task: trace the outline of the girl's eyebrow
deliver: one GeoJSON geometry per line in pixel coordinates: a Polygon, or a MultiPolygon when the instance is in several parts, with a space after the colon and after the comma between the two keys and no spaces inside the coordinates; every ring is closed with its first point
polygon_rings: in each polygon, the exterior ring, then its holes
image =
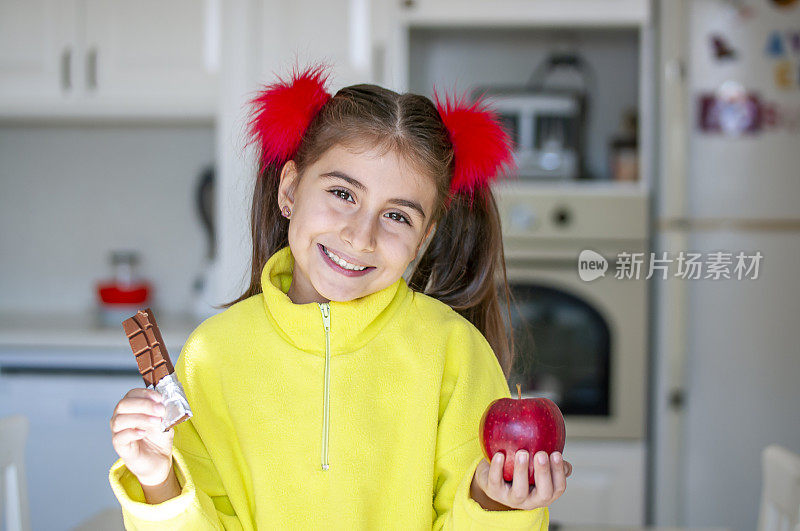
{"type": "MultiPolygon", "coordinates": [[[[366,192],[368,191],[367,187],[359,181],[352,177],[342,172],[334,170],[320,175],[321,178],[332,180],[337,178],[345,181],[361,191],[366,192]]],[[[401,198],[394,198],[389,200],[390,203],[408,207],[417,211],[421,215],[424,221],[426,216],[422,206],[417,202],[401,198]]]]}

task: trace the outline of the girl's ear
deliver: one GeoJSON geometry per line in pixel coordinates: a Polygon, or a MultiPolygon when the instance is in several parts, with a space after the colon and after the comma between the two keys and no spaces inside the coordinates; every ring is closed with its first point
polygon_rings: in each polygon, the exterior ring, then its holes
{"type": "Polygon", "coordinates": [[[278,195],[278,203],[281,208],[287,206],[292,210],[294,207],[294,192],[298,175],[296,164],[293,160],[288,160],[283,166],[280,176],[278,195]]]}

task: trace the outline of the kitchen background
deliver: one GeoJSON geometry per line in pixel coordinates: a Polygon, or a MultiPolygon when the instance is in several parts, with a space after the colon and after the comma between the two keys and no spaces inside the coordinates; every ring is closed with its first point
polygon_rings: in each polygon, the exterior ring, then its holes
{"type": "Polygon", "coordinates": [[[214,162],[214,124],[28,124],[14,123],[0,125],[0,174],[2,178],[0,221],[2,228],[2,270],[0,311],[35,313],[82,312],[95,305],[94,282],[111,274],[108,252],[120,248],[139,249],[142,260],[139,270],[144,277],[156,280],[159,308],[170,313],[184,312],[191,307],[192,279],[199,274],[206,247],[192,192],[203,167],[214,162]]]}
{"type": "MultiPolygon", "coordinates": [[[[800,118],[800,0],[469,0],[297,0],[213,0],[131,4],[120,0],[0,1],[0,418],[23,414],[29,421],[21,460],[0,504],[9,529],[94,529],[122,528],[106,472],[115,459],[107,423],[119,398],[142,382],[119,323],[143,304],[133,289],[126,303],[114,289],[136,283],[157,315],[173,358],[194,327],[241,291],[249,261],[248,219],[254,155],[245,145],[246,101],[266,82],[288,75],[293,65],[325,60],[333,65],[330,90],[365,81],[431,96],[433,86],[463,91],[487,89],[519,142],[520,180],[498,186],[510,280],[519,304],[514,315],[521,360],[508,383],[520,383],[526,395],[549,396],[565,411],[568,439],[564,455],[575,467],[566,492],[551,508],[551,522],[570,529],[593,524],[609,530],[647,526],[740,530],[766,527],[775,517],[764,496],[762,449],[774,443],[800,454],[800,353],[793,335],[800,309],[795,263],[800,259],[800,181],[797,177],[800,118]],[[726,252],[764,255],[758,279],[648,279],[634,279],[614,278],[620,252],[726,252]],[[578,278],[577,257],[586,248],[608,260],[606,276],[588,282],[578,278]]],[[[16,439],[0,429],[0,450],[16,439]]]]}

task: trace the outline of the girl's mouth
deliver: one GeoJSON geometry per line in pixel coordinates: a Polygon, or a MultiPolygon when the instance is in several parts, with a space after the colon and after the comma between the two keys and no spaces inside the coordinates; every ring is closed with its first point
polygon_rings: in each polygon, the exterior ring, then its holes
{"type": "Polygon", "coordinates": [[[324,261],[335,271],[349,277],[355,277],[362,276],[375,269],[375,267],[367,267],[362,270],[352,270],[344,268],[334,261],[327,255],[326,250],[321,244],[318,244],[319,251],[324,261]]]}

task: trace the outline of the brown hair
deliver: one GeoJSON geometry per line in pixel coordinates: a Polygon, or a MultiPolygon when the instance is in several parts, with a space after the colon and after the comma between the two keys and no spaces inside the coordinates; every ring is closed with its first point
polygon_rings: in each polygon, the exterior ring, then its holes
{"type": "MultiPolygon", "coordinates": [[[[507,281],[499,215],[494,197],[489,187],[477,192],[472,202],[461,194],[450,196],[450,184],[453,173],[453,148],[442,120],[433,102],[424,96],[409,93],[401,94],[376,85],[361,84],[342,88],[322,108],[308,126],[294,159],[299,176],[334,145],[371,146],[384,151],[394,150],[422,174],[431,176],[437,189],[433,212],[423,234],[436,222],[436,227],[411,274],[409,287],[444,302],[467,319],[487,338],[507,378],[512,367],[514,355],[514,339],[503,320],[498,294],[498,280],[504,291],[507,307],[510,308],[510,292],[507,281]]],[[[261,273],[266,262],[275,252],[288,245],[288,220],[281,216],[278,201],[278,189],[282,164],[261,164],[255,184],[251,215],[251,233],[253,245],[250,285],[240,297],[220,307],[227,307],[261,292],[261,273]]]]}

